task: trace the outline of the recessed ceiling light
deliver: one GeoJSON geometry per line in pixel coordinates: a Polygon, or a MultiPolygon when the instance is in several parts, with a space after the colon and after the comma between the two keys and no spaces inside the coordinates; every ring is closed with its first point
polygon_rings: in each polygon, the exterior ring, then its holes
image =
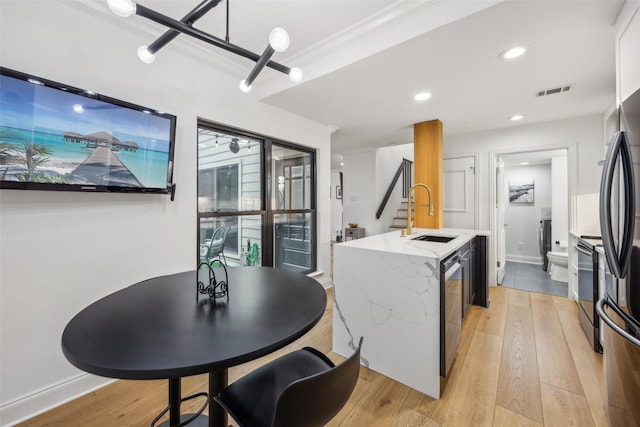
{"type": "Polygon", "coordinates": [[[344,166],[344,163],[342,162],[341,161],[340,166],[344,166]]]}
{"type": "Polygon", "coordinates": [[[431,98],[431,93],[427,92],[422,92],[415,95],[414,98],[415,101],[423,101],[427,100],[431,98]]]}
{"type": "Polygon", "coordinates": [[[499,56],[500,58],[504,59],[509,60],[517,58],[521,56],[526,52],[528,46],[522,45],[510,48],[502,52],[499,56]]]}
{"type": "Polygon", "coordinates": [[[514,121],[518,121],[523,119],[524,117],[524,116],[520,114],[516,114],[509,117],[509,120],[514,121]]]}
{"type": "Polygon", "coordinates": [[[521,162],[520,165],[524,166],[529,165],[529,162],[521,162]]]}

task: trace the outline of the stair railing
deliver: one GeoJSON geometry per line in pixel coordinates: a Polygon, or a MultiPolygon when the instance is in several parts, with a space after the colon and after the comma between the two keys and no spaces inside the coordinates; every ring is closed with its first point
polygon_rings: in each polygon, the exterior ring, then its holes
{"type": "Polygon", "coordinates": [[[412,184],[412,170],[413,162],[407,159],[403,159],[394,177],[376,213],[376,219],[380,218],[393,191],[401,175],[403,175],[402,186],[403,184],[403,198],[407,198],[409,190],[412,184]]]}

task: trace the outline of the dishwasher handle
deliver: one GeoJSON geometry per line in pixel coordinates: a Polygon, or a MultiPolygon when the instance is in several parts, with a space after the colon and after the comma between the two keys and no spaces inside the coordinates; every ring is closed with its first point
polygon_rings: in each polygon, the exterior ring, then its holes
{"type": "Polygon", "coordinates": [[[449,280],[461,267],[460,261],[456,261],[455,263],[446,268],[444,277],[445,281],[449,280]]]}

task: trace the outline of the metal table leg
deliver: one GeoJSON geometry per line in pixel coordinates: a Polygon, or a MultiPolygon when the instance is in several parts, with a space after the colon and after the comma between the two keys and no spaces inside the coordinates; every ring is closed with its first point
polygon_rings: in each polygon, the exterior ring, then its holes
{"type": "Polygon", "coordinates": [[[162,423],[159,427],[176,427],[188,425],[191,427],[204,427],[210,424],[207,420],[207,416],[201,414],[209,403],[209,399],[206,393],[202,392],[183,398],[181,396],[181,378],[170,378],[168,381],[168,395],[169,404],[151,423],[151,427],[155,427],[159,420],[169,411],[169,420],[162,423]],[[201,397],[207,397],[203,405],[196,413],[190,414],[181,414],[181,403],[190,400],[201,397]]]}
{"type": "Polygon", "coordinates": [[[226,427],[228,420],[226,411],[212,399],[228,385],[228,369],[221,369],[209,373],[209,427],[226,427]]]}
{"type": "Polygon", "coordinates": [[[180,420],[181,416],[180,414],[181,394],[181,378],[171,378],[168,380],[169,396],[169,410],[170,414],[169,425],[172,426],[176,426],[180,424],[180,420]]]}

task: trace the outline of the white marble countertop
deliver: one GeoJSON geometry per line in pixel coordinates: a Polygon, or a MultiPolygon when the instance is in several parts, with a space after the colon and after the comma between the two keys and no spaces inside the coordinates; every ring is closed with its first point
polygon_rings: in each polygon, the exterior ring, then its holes
{"type": "Polygon", "coordinates": [[[391,232],[348,241],[335,244],[341,246],[410,255],[422,256],[438,260],[443,259],[469,241],[474,237],[478,235],[489,236],[490,232],[485,230],[453,229],[449,228],[435,229],[414,228],[411,236],[401,237],[401,230],[391,232]],[[413,240],[412,239],[421,235],[428,235],[456,237],[448,243],[413,240]]]}

